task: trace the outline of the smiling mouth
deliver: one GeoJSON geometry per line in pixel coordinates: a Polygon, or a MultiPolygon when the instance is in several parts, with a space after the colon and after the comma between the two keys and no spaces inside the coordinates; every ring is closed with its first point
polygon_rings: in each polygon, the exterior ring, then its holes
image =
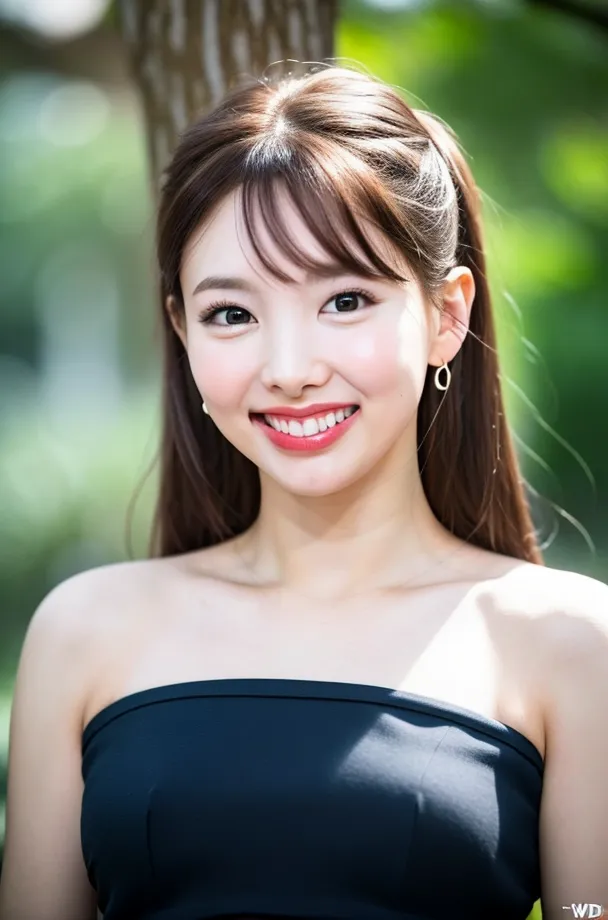
{"type": "MultiPolygon", "coordinates": [[[[342,409],[339,418],[336,418],[336,412],[335,410],[323,416],[311,416],[310,419],[317,422],[317,430],[323,431],[341,424],[359,411],[360,406],[353,403],[353,406],[348,407],[346,415],[342,409]],[[327,415],[331,416],[330,423],[327,422],[327,415]]],[[[261,413],[249,412],[249,416],[251,420],[258,420],[266,426],[276,431],[275,426],[268,421],[266,416],[261,413]]],[[[288,425],[290,421],[296,422],[300,428],[304,424],[305,419],[298,417],[287,417],[284,416],[280,417],[282,423],[288,425]]],[[[284,433],[287,433],[283,428],[284,433]]]]}

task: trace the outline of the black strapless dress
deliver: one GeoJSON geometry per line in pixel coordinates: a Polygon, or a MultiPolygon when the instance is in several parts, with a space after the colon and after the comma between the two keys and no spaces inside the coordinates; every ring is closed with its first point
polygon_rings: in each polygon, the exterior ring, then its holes
{"type": "Polygon", "coordinates": [[[231,678],[170,684],[133,693],[111,703],[90,720],[83,733],[81,837],[84,861],[105,920],[206,920],[241,916],[324,920],[526,920],[540,892],[538,827],[544,763],[539,750],[521,732],[500,722],[446,702],[378,686],[311,680],[260,678],[231,678]]]}

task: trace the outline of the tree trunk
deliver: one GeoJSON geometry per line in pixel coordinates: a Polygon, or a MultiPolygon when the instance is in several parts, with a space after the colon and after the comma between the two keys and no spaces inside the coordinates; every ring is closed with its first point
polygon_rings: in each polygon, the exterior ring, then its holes
{"type": "MultiPolygon", "coordinates": [[[[322,61],[333,56],[334,28],[337,15],[338,0],[119,0],[123,34],[128,46],[135,77],[143,98],[145,124],[153,179],[157,183],[181,132],[196,115],[212,108],[242,74],[260,78],[271,63],[291,59],[297,61],[322,61]]],[[[289,64],[278,67],[279,71],[289,70],[289,64]]]]}

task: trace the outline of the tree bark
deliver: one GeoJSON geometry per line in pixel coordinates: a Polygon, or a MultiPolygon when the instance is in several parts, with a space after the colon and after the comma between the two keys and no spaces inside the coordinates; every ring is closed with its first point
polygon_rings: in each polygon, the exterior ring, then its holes
{"type": "MultiPolygon", "coordinates": [[[[338,0],[119,0],[122,31],[127,44],[136,81],[142,94],[145,125],[153,179],[156,185],[181,133],[196,115],[212,108],[242,74],[260,78],[271,63],[281,61],[322,61],[333,56],[334,30],[338,12],[338,0]]],[[[273,67],[273,76],[277,70],[290,70],[289,64],[273,67]]]]}

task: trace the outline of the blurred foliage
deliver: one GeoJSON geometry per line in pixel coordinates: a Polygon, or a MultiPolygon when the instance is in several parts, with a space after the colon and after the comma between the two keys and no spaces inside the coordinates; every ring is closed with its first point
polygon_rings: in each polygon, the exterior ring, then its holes
{"type": "MultiPolygon", "coordinates": [[[[108,81],[108,47],[118,59],[124,52],[110,20],[100,25],[100,80],[94,78],[95,56],[88,54],[86,74],[67,75],[43,65],[36,69],[29,50],[21,67],[13,49],[10,70],[0,72],[0,583],[4,630],[1,643],[0,756],[5,761],[12,682],[24,631],[35,607],[54,584],[76,571],[126,557],[126,510],[134,488],[153,458],[158,436],[159,372],[151,208],[141,116],[136,97],[123,76],[108,81]]],[[[606,35],[572,18],[507,0],[478,3],[417,3],[396,11],[342,0],[336,52],[402,89],[412,105],[439,113],[458,133],[483,193],[491,285],[495,298],[506,400],[527,480],[544,498],[531,499],[542,537],[556,536],[546,553],[547,563],[608,580],[605,344],[608,340],[604,262],[608,246],[608,62],[606,35]]],[[[133,534],[134,555],[144,556],[155,481],[152,475],[138,503],[133,534]]]]}
{"type": "MultiPolygon", "coordinates": [[[[3,282],[1,320],[4,357],[0,358],[0,412],[2,420],[0,463],[0,541],[3,547],[0,571],[6,625],[16,623],[21,632],[35,605],[53,584],[75,570],[124,555],[124,508],[141,470],[133,465],[146,437],[154,438],[155,367],[152,323],[155,303],[150,205],[145,163],[132,100],[108,100],[96,90],[102,103],[95,122],[91,115],[94,88],[78,84],[65,86],[50,76],[10,76],[0,89],[0,271],[3,282]],[[84,114],[89,118],[88,128],[80,118],[69,136],[72,117],[84,114]],[[140,419],[147,419],[150,430],[142,433],[140,419]]],[[[9,631],[1,650],[14,663],[14,645],[9,631]]],[[[1,661],[4,674],[10,662],[1,661]]]]}

